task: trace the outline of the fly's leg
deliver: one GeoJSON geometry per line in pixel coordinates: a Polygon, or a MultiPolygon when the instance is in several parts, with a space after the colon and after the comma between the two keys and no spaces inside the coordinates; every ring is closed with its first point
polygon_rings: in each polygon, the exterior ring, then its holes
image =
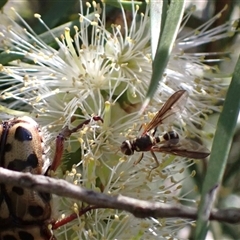
{"type": "Polygon", "coordinates": [[[80,129],[85,125],[89,124],[92,119],[95,121],[99,121],[103,122],[103,119],[99,116],[95,116],[90,119],[86,120],[74,128],[73,129],[69,129],[67,126],[64,128],[62,130],[59,134],[56,139],[56,145],[55,152],[52,164],[49,170],[51,170],[56,171],[56,170],[60,164],[64,149],[64,140],[70,137],[72,133],[76,132],[80,129]]]}
{"type": "Polygon", "coordinates": [[[144,154],[142,152],[140,156],[138,159],[138,161],[137,159],[134,163],[134,165],[137,165],[143,158],[144,154]]]}
{"type": "MultiPolygon", "coordinates": [[[[153,170],[159,167],[159,162],[155,154],[151,149],[150,151],[152,155],[154,160],[155,160],[156,164],[152,169],[153,170]]],[[[143,158],[144,154],[142,152],[141,154],[137,161],[134,162],[134,165],[137,165],[143,158]]]]}
{"type": "Polygon", "coordinates": [[[153,167],[152,168],[149,174],[150,177],[152,171],[157,168],[160,166],[158,165],[160,165],[158,160],[154,152],[152,150],[150,151],[152,155],[154,160],[156,163],[157,164],[153,167]]]}

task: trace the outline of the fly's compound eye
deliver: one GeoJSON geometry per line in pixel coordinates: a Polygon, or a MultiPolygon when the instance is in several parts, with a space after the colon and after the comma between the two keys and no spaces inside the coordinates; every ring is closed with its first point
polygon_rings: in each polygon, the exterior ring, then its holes
{"type": "Polygon", "coordinates": [[[179,143],[179,136],[177,132],[173,131],[170,131],[166,133],[163,135],[164,140],[168,142],[170,144],[175,145],[179,143]]]}
{"type": "Polygon", "coordinates": [[[122,153],[126,155],[133,155],[134,153],[133,148],[132,150],[132,146],[130,142],[130,141],[127,140],[122,143],[120,148],[122,153]]]}

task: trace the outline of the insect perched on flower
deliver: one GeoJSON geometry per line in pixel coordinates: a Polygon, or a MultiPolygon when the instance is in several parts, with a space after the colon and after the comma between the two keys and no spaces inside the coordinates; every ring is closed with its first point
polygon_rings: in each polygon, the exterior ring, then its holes
{"type": "MultiPolygon", "coordinates": [[[[7,121],[3,121],[0,125],[0,166],[10,170],[22,172],[28,172],[32,174],[37,174],[46,176],[50,176],[50,171],[55,171],[60,163],[64,148],[63,145],[66,138],[90,122],[90,118],[71,130],[67,126],[63,129],[56,139],[56,147],[53,162],[47,157],[49,150],[44,139],[44,133],[36,122],[31,117],[24,117],[14,118],[7,121]]],[[[3,240],[45,240],[56,240],[48,226],[52,220],[52,197],[50,193],[43,192],[39,192],[12,185],[1,184],[0,193],[0,239],[3,240]]],[[[97,116],[92,119],[96,121],[103,120],[97,116]]]]}
{"type": "MultiPolygon", "coordinates": [[[[120,148],[123,154],[128,155],[133,155],[134,151],[141,152],[150,151],[157,165],[153,167],[152,170],[159,166],[159,162],[154,152],[160,152],[167,153],[175,155],[197,159],[201,159],[205,158],[210,154],[208,150],[203,146],[194,141],[187,139],[180,139],[178,133],[174,131],[167,132],[161,136],[154,136],[157,130],[157,127],[161,124],[168,122],[170,117],[171,117],[177,112],[181,111],[183,106],[187,99],[188,95],[187,91],[183,90],[179,90],[172,95],[166,102],[163,106],[153,118],[145,127],[143,133],[138,137],[132,141],[126,140],[123,142],[120,148]],[[152,131],[153,129],[153,133],[149,133],[152,131]]],[[[143,157],[143,152],[140,157],[134,164],[139,163],[143,157]]]]}

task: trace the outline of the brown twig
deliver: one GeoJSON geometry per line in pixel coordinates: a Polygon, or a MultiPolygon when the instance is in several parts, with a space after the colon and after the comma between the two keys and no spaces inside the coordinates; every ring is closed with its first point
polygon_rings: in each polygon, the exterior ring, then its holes
{"type": "MultiPolygon", "coordinates": [[[[27,173],[14,172],[0,167],[0,183],[11,184],[38,191],[47,192],[58,195],[75,199],[82,201],[94,206],[94,208],[106,208],[124,210],[129,212],[139,218],[153,217],[156,218],[170,218],[175,217],[191,219],[197,219],[197,208],[186,207],[181,205],[175,206],[154,202],[150,202],[127,197],[121,195],[113,196],[102,193],[95,192],[70,183],[64,180],[47,177],[39,175],[34,175],[27,173]]],[[[222,221],[230,223],[240,223],[240,209],[236,208],[229,208],[222,210],[213,210],[210,215],[209,219],[212,220],[222,221]]]]}

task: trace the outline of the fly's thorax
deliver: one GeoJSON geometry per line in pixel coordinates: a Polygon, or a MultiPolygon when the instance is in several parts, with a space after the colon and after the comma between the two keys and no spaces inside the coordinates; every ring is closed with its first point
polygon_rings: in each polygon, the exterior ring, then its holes
{"type": "Polygon", "coordinates": [[[154,144],[155,146],[155,137],[152,136],[147,133],[148,134],[145,134],[135,139],[133,142],[134,149],[138,152],[147,151],[149,151],[154,144]]]}

